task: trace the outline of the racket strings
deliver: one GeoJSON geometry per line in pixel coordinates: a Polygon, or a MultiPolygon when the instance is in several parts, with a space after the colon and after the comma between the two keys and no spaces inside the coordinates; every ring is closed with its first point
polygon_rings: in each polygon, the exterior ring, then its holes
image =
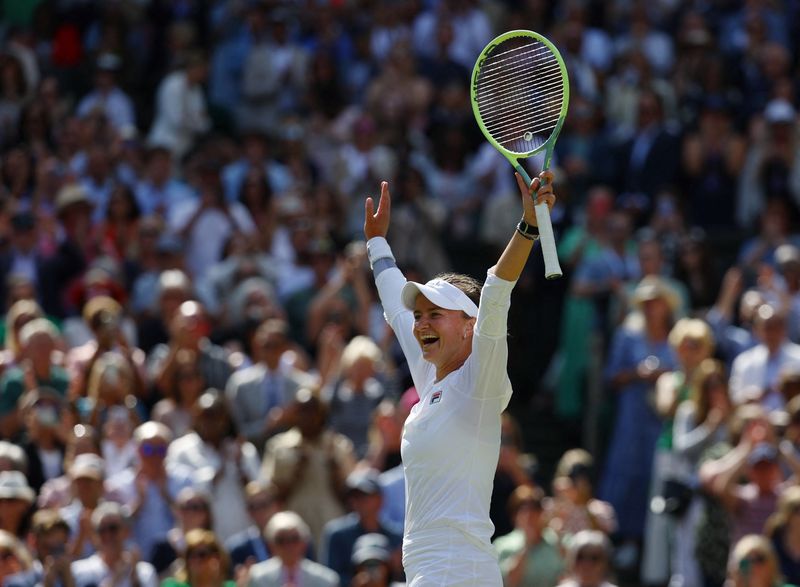
{"type": "MultiPolygon", "coordinates": [[[[476,98],[479,111],[487,131],[504,147],[517,152],[528,152],[544,144],[560,118],[564,95],[562,72],[557,60],[548,47],[537,41],[523,44],[503,51],[502,46],[485,60],[476,81],[476,98]]],[[[518,44],[518,39],[508,44],[518,44]]]]}

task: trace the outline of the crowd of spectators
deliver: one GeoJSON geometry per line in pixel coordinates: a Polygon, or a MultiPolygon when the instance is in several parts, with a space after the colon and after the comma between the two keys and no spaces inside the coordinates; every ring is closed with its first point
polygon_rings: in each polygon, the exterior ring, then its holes
{"type": "Polygon", "coordinates": [[[511,167],[481,136],[470,109],[469,75],[476,56],[494,34],[519,27],[543,32],[561,49],[571,81],[571,107],[554,156],[558,202],[552,213],[565,279],[546,283],[539,254],[519,282],[510,319],[510,373],[516,396],[505,419],[491,512],[502,569],[507,585],[734,587],[800,584],[800,61],[799,0],[321,0],[3,0],[0,4],[0,307],[0,583],[3,587],[297,585],[376,587],[400,583],[404,490],[400,451],[401,426],[417,399],[401,353],[382,315],[368,267],[362,229],[364,199],[388,179],[394,196],[390,244],[408,278],[425,280],[444,270],[480,275],[512,233],[519,207],[511,167]],[[550,475],[526,426],[532,410],[543,410],[571,435],[550,475]]]}

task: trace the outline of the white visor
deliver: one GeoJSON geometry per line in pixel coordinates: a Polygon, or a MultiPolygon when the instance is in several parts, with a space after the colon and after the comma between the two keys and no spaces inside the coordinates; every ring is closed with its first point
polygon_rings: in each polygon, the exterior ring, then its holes
{"type": "Polygon", "coordinates": [[[435,278],[424,284],[408,281],[401,291],[401,299],[404,306],[408,309],[413,311],[417,296],[421,294],[430,301],[443,309],[460,310],[472,317],[476,317],[478,313],[478,308],[472,300],[460,289],[448,282],[441,279],[435,278]]]}

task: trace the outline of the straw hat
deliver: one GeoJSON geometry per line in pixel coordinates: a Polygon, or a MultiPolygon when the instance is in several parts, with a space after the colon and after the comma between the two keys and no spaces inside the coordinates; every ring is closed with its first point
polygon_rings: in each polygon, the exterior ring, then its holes
{"type": "Polygon", "coordinates": [[[633,293],[632,298],[633,304],[640,307],[644,302],[660,298],[665,300],[674,314],[680,308],[680,299],[676,290],[664,279],[660,277],[651,275],[643,278],[636,287],[633,293]]]}

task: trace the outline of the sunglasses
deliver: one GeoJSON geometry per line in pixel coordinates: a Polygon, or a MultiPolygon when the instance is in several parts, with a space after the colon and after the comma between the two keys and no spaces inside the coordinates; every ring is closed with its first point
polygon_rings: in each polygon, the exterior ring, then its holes
{"type": "Polygon", "coordinates": [[[296,533],[292,533],[290,534],[280,534],[275,537],[275,544],[282,545],[295,544],[301,541],[300,535],[296,533]]]}
{"type": "Polygon", "coordinates": [[[199,502],[187,502],[179,506],[182,511],[199,512],[204,512],[208,509],[206,504],[198,501],[199,502]]]}
{"type": "Polygon", "coordinates": [[[108,534],[114,534],[118,533],[121,529],[121,525],[117,523],[112,523],[99,526],[97,531],[99,535],[108,534]]]}
{"type": "Polygon", "coordinates": [[[767,557],[762,553],[754,553],[743,559],[751,565],[762,565],[767,563],[767,557]]]}
{"type": "Polygon", "coordinates": [[[603,554],[596,552],[580,552],[576,558],[576,562],[589,562],[595,564],[605,561],[605,556],[603,554]]]}
{"type": "Polygon", "coordinates": [[[143,443],[140,447],[140,453],[145,457],[152,457],[154,456],[162,458],[166,456],[167,452],[167,446],[163,444],[159,444],[143,443]]]}
{"type": "Polygon", "coordinates": [[[206,548],[198,548],[193,550],[192,550],[187,553],[187,559],[192,560],[207,560],[213,557],[218,555],[218,551],[206,548]]]}

